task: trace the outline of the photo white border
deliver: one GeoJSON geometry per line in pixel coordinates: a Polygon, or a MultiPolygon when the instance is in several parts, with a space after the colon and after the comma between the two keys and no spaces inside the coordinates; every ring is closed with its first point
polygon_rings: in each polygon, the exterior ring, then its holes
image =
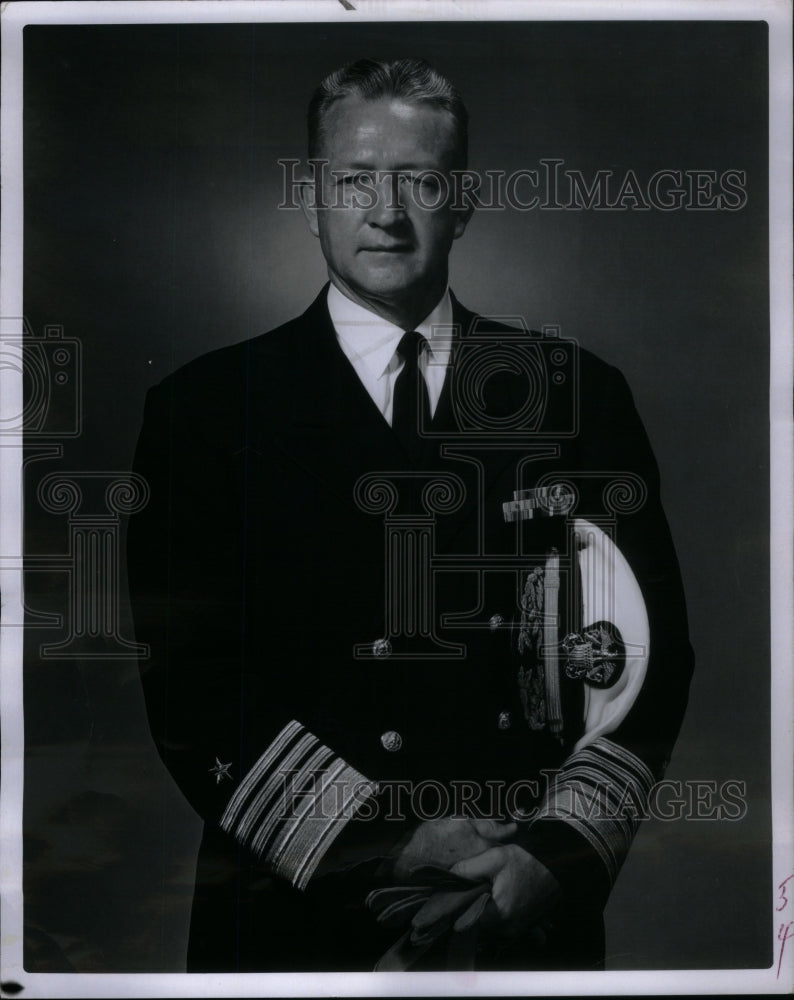
{"type": "MultiPolygon", "coordinates": [[[[770,368],[772,748],[773,895],[769,902],[770,932],[775,943],[782,918],[776,887],[794,871],[794,785],[792,781],[794,697],[794,587],[792,407],[792,72],[791,49],[792,12],[790,0],[556,0],[464,0],[458,3],[441,0],[230,0],[38,2],[20,0],[2,5],[2,70],[0,78],[0,178],[2,185],[0,248],[0,343],[22,339],[22,28],[28,24],[88,24],[352,21],[643,20],[765,20],[769,23],[770,95],[770,368]]],[[[25,997],[195,996],[560,995],[789,993],[794,985],[794,937],[787,947],[780,977],[776,977],[778,952],[770,969],[530,973],[135,974],[29,973],[22,966],[22,846],[23,732],[22,709],[22,442],[6,435],[0,441],[0,587],[3,597],[0,630],[0,724],[2,731],[2,784],[0,788],[0,977],[23,984],[25,997]]],[[[22,412],[22,372],[0,366],[0,422],[22,412]]],[[[789,893],[794,921],[794,889],[789,893]]]]}

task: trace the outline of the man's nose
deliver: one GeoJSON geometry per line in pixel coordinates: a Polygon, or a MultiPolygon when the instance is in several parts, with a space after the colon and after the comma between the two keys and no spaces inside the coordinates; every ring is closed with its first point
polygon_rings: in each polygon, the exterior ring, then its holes
{"type": "Polygon", "coordinates": [[[406,202],[407,196],[399,174],[391,171],[385,171],[377,176],[375,187],[376,191],[375,202],[368,214],[368,221],[372,224],[382,226],[388,226],[405,219],[406,215],[406,202]]]}

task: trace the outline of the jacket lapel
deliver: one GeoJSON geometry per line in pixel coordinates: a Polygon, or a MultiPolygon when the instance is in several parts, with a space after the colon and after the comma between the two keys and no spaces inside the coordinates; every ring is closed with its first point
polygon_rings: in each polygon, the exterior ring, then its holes
{"type": "Polygon", "coordinates": [[[306,472],[321,480],[328,489],[346,501],[354,502],[353,489],[359,478],[367,473],[403,468],[407,459],[396,437],[374,403],[339,346],[326,304],[327,285],[301,319],[295,333],[295,353],[282,375],[284,383],[279,391],[289,394],[272,437],[276,446],[306,472]]]}
{"type": "Polygon", "coordinates": [[[531,431],[520,432],[511,418],[525,408],[529,388],[525,373],[504,368],[500,371],[488,363],[501,344],[522,336],[521,331],[467,311],[453,296],[454,340],[452,359],[432,427],[434,446],[430,451],[430,460],[463,476],[467,484],[466,502],[456,512],[438,519],[438,545],[448,552],[461,543],[460,534],[466,529],[466,547],[474,546],[478,552],[511,549],[515,544],[515,528],[504,526],[502,502],[512,499],[513,491],[527,486],[518,481],[524,459],[533,454],[551,459],[558,451],[556,444],[535,440],[531,431]],[[486,375],[487,390],[475,399],[472,389],[477,380],[474,373],[478,368],[486,375]]]}
{"type": "MultiPolygon", "coordinates": [[[[367,392],[339,345],[327,307],[327,285],[309,308],[296,322],[279,355],[268,354],[268,372],[261,373],[270,389],[252,402],[252,437],[264,435],[301,470],[321,481],[326,489],[357,508],[354,485],[366,474],[383,473],[384,479],[397,478],[403,491],[411,481],[418,488],[436,473],[453,473],[465,482],[465,497],[459,509],[436,516],[438,546],[450,552],[458,535],[466,527],[467,548],[473,543],[480,551],[502,519],[501,503],[512,498],[520,458],[530,449],[531,435],[483,435],[473,424],[471,413],[465,410],[464,375],[459,368],[463,348],[480,319],[453,300],[454,329],[452,359],[419,466],[412,466],[400,443],[367,392]]],[[[520,412],[526,393],[526,385],[519,375],[506,371],[495,376],[496,388],[484,405],[485,423],[494,410],[508,414],[520,412]]],[[[412,505],[416,513],[421,513],[415,489],[412,505]]],[[[493,322],[489,327],[496,331],[509,329],[493,322]]],[[[264,382],[255,376],[251,381],[260,388],[264,382]]],[[[478,326],[477,341],[483,337],[478,326]]]]}

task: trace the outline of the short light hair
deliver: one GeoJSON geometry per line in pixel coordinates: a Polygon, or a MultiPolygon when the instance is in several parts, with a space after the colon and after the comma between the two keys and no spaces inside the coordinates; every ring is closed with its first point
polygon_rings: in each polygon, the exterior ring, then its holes
{"type": "Polygon", "coordinates": [[[408,103],[423,104],[445,111],[450,115],[455,131],[457,166],[466,167],[468,151],[468,113],[460,94],[450,81],[423,59],[411,58],[384,61],[365,58],[351,63],[329,74],[314,92],[309,104],[307,117],[308,131],[308,152],[310,160],[319,158],[324,136],[325,119],[332,105],[340,99],[351,96],[367,100],[386,98],[399,99],[408,103]]]}

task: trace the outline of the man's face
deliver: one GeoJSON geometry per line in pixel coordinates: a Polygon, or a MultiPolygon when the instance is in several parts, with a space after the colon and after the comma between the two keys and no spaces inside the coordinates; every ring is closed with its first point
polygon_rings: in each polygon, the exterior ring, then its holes
{"type": "Polygon", "coordinates": [[[418,321],[430,310],[443,292],[447,282],[447,261],[452,242],[464,232],[468,214],[451,208],[453,188],[450,182],[448,198],[431,172],[447,175],[456,163],[455,131],[451,117],[440,109],[389,99],[369,101],[351,97],[340,100],[330,110],[325,123],[325,136],[320,158],[327,160],[317,192],[318,210],[308,213],[312,231],[319,236],[332,281],[353,300],[383,313],[413,302],[419,310],[418,321]]]}

